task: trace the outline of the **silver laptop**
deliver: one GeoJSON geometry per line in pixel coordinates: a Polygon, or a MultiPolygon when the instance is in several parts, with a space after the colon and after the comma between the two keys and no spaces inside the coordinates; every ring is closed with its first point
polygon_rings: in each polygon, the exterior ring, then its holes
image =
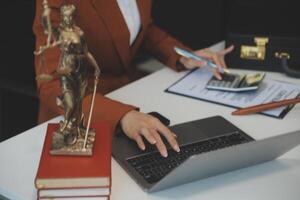
{"type": "Polygon", "coordinates": [[[147,192],[152,192],[162,190],[171,187],[216,175],[238,169],[254,165],[272,160],[280,156],[294,147],[300,144],[300,131],[293,132],[257,141],[232,124],[221,116],[214,117],[188,122],[169,127],[176,135],[181,149],[180,154],[174,151],[168,145],[168,158],[162,157],[152,145],[147,144],[146,152],[139,150],[135,142],[129,139],[123,134],[117,134],[113,139],[113,146],[112,150],[114,158],[133,179],[147,192]]]}

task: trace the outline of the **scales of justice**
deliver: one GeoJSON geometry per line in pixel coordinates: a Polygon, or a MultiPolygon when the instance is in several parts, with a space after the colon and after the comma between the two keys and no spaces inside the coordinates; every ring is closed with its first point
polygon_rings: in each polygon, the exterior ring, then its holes
{"type": "Polygon", "coordinates": [[[35,78],[39,81],[47,82],[56,78],[60,80],[61,92],[56,101],[57,105],[64,109],[64,120],[59,122],[59,127],[53,134],[50,155],[63,155],[86,156],[91,156],[96,134],[94,130],[90,129],[90,126],[96,92],[100,73],[100,69],[96,61],[90,52],[89,52],[83,31],[75,24],[74,16],[76,8],[74,5],[62,5],[60,9],[60,22],[57,27],[53,27],[50,18],[51,9],[49,8],[47,0],[43,0],[43,12],[41,18],[44,31],[47,36],[47,40],[45,45],[39,47],[39,50],[35,51],[35,55],[40,55],[41,57],[42,66],[44,66],[44,51],[50,48],[60,48],[60,59],[55,74],[41,74],[35,78]],[[85,117],[82,111],[82,102],[85,95],[88,82],[88,67],[94,67],[94,84],[88,119],[85,125],[85,117]]]}

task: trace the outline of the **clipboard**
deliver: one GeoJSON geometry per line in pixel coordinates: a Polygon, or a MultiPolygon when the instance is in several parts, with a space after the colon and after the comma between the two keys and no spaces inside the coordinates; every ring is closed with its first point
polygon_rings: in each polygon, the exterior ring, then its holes
{"type": "MultiPolygon", "coordinates": [[[[222,105],[235,108],[241,108],[264,103],[271,102],[277,100],[281,100],[289,98],[295,98],[300,96],[300,85],[295,84],[272,79],[266,77],[258,90],[240,93],[237,93],[225,91],[221,91],[209,90],[205,87],[207,82],[210,80],[213,75],[211,71],[207,69],[201,68],[192,70],[180,79],[168,87],[165,92],[182,96],[205,101],[222,105]]],[[[290,105],[262,112],[260,113],[268,116],[283,119],[286,115],[293,107],[295,105],[290,105]]]]}

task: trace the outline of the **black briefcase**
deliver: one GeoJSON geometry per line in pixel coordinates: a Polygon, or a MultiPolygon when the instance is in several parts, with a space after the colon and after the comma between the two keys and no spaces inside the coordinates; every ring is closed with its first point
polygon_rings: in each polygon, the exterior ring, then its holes
{"type": "Polygon", "coordinates": [[[285,72],[287,75],[295,77],[300,77],[300,38],[284,37],[275,37],[256,35],[234,34],[228,34],[226,40],[226,44],[229,45],[233,44],[235,47],[234,51],[226,56],[226,62],[229,67],[234,68],[241,68],[257,70],[274,71],[285,72]]]}
{"type": "Polygon", "coordinates": [[[287,2],[265,1],[267,0],[229,0],[227,10],[227,23],[226,46],[234,45],[235,47],[234,51],[226,56],[226,62],[229,67],[234,68],[240,68],[258,70],[275,71],[284,72],[288,75],[294,77],[300,77],[300,25],[298,22],[300,15],[295,4],[297,1],[291,0],[287,0],[287,2]]]}

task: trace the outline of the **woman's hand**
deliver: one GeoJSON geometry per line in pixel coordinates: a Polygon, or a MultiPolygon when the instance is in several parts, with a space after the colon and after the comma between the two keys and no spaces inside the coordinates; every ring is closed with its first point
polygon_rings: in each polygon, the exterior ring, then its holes
{"type": "Polygon", "coordinates": [[[173,133],[156,118],[150,115],[136,111],[137,110],[133,110],[126,113],[120,122],[122,129],[127,136],[132,139],[135,140],[140,149],[145,150],[145,144],[142,138],[144,138],[151,144],[155,145],[162,156],[167,157],[167,149],[161,138],[161,134],[165,137],[173,149],[178,152],[180,151],[178,144],[176,140],[176,135],[173,133]]]}
{"type": "MultiPolygon", "coordinates": [[[[217,52],[213,52],[207,48],[205,49],[198,50],[193,52],[195,54],[210,60],[214,62],[218,67],[219,68],[227,68],[226,64],[224,60],[224,56],[229,53],[234,49],[234,46],[233,45],[221,51],[217,52]]],[[[181,57],[179,61],[188,69],[192,69],[198,67],[202,67],[206,66],[206,62],[198,61],[191,58],[189,58],[181,57]]],[[[219,69],[215,69],[213,70],[214,76],[220,80],[222,79],[220,74],[219,69]]]]}

